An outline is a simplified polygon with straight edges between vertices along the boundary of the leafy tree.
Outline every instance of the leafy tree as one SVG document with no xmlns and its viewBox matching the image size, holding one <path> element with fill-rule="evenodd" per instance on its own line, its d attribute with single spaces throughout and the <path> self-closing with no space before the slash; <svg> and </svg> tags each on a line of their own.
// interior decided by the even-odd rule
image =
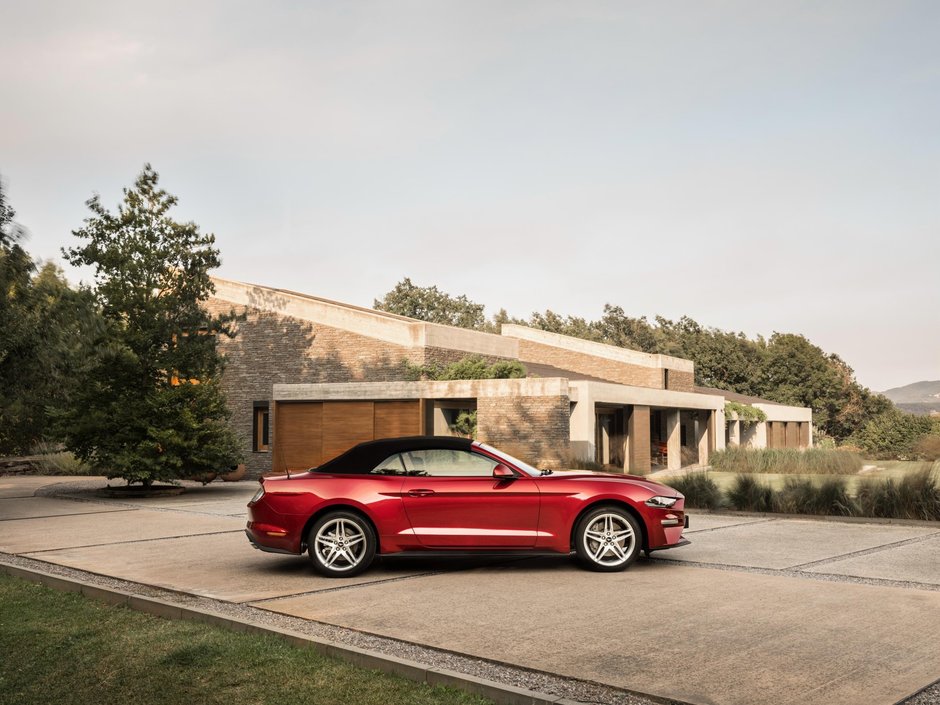
<svg viewBox="0 0 940 705">
<path fill-rule="evenodd" d="M 469 300 L 465 295 L 453 296 L 439 290 L 437 286 L 421 287 L 413 284 L 409 278 L 405 278 L 381 298 L 374 301 L 374 308 L 380 310 L 424 321 L 478 330 L 485 330 L 484 306 Z"/>
<path fill-rule="evenodd" d="M 802 336 L 775 333 L 767 343 L 756 385 L 756 394 L 780 403 L 812 407 L 814 415 L 814 423 L 827 435 L 839 441 L 845 440 L 869 421 L 893 406 L 884 396 L 873 394 L 855 380 L 853 371 L 839 356 L 826 353 Z"/>
<path fill-rule="evenodd" d="M 696 383 L 702 386 L 715 387 L 746 394 L 756 394 L 754 382 L 760 372 L 764 350 L 762 340 L 751 341 L 742 333 L 734 333 L 712 328 L 705 328 L 690 318 L 685 316 L 676 322 L 656 316 L 656 326 L 651 333 L 656 343 L 651 351 L 693 360 L 695 364 Z"/>
<path fill-rule="evenodd" d="M 649 323 L 645 317 L 635 318 L 626 315 L 622 307 L 605 303 L 603 315 L 594 325 L 598 332 L 603 342 L 620 347 L 651 353 L 658 352 L 658 344 L 653 326 Z"/>
<path fill-rule="evenodd" d="M 0 186 L 0 453 L 29 453 L 39 441 L 55 439 L 53 417 L 67 402 L 75 383 L 75 368 L 82 356 L 90 333 L 95 324 L 89 292 L 71 290 L 60 271 L 51 263 L 38 267 L 20 243 L 26 238 L 26 231 L 14 221 L 15 213 L 7 203 Z"/>
<path fill-rule="evenodd" d="M 240 443 L 227 423 L 229 415 L 220 386 L 222 360 L 216 348 L 217 334 L 232 334 L 227 325 L 232 317 L 211 317 L 200 304 L 215 290 L 207 272 L 220 264 L 213 234 L 203 235 L 194 223 L 178 223 L 168 215 L 178 199 L 158 187 L 158 174 L 147 164 L 131 189 L 127 189 L 115 214 L 107 210 L 96 195 L 87 202 L 92 214 L 74 234 L 83 244 L 62 251 L 71 264 L 95 267 L 95 295 L 105 324 L 87 361 L 71 410 L 63 417 L 67 443 L 77 456 L 110 476 L 145 484 L 207 473 L 232 466 L 241 456 Z"/>
<path fill-rule="evenodd" d="M 892 402 L 883 395 L 873 393 L 855 380 L 853 370 L 837 355 L 831 354 L 828 361 L 840 378 L 841 386 L 837 407 L 828 425 L 828 433 L 834 437 L 844 440 L 863 427 L 872 419 L 894 408 Z"/>
<path fill-rule="evenodd" d="M 564 317 L 550 310 L 546 310 L 544 313 L 534 312 L 526 323 L 530 327 L 553 333 L 575 337 L 599 342 L 603 339 L 592 323 L 581 317 L 568 316 Z"/>
</svg>

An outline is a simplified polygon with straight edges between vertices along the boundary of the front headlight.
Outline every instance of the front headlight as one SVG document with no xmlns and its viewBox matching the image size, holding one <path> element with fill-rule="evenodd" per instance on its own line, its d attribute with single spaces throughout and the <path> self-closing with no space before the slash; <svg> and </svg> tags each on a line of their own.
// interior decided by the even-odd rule
<svg viewBox="0 0 940 705">
<path fill-rule="evenodd" d="M 654 496 L 644 502 L 648 506 L 666 509 L 673 507 L 678 500 L 677 497 Z"/>
<path fill-rule="evenodd" d="M 249 504 L 253 504 L 260 500 L 264 496 L 265 492 L 264 486 L 262 484 L 259 488 L 250 501 Z"/>
</svg>

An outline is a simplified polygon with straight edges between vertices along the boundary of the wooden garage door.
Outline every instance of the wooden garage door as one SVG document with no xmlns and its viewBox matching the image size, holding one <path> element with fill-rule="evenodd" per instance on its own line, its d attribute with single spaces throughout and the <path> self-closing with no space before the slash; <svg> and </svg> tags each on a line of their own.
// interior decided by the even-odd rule
<svg viewBox="0 0 940 705">
<path fill-rule="evenodd" d="M 277 473 L 301 471 L 314 467 L 338 455 L 360 442 L 381 438 L 423 434 L 420 401 L 408 401 L 279 402 L 275 404 L 274 427 L 274 444 L 272 470 Z"/>
<path fill-rule="evenodd" d="M 322 427 L 323 405 L 319 403 L 277 403 L 275 407 L 274 422 L 275 428 L 272 466 L 273 472 L 282 473 L 288 471 L 302 471 L 320 464 L 322 455 Z"/>
<path fill-rule="evenodd" d="M 385 401 L 374 403 L 374 438 L 391 438 L 405 436 L 414 436 L 421 435 L 421 415 L 418 401 Z"/>
<path fill-rule="evenodd" d="M 336 456 L 358 443 L 374 439 L 373 402 L 325 402 L 324 407 L 322 435 L 323 460 L 327 460 Z"/>
</svg>

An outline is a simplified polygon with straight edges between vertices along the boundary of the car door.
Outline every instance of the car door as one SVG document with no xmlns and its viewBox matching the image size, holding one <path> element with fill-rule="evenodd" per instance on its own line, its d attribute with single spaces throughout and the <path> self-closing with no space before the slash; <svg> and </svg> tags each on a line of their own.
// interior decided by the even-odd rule
<svg viewBox="0 0 940 705">
<path fill-rule="evenodd" d="M 428 548 L 469 549 L 489 548 L 518 549 L 533 547 L 536 543 L 539 512 L 539 490 L 533 478 L 520 476 L 513 479 L 493 478 L 493 470 L 498 461 L 477 453 L 462 450 L 428 449 L 401 453 L 407 474 L 402 488 L 402 498 L 408 519 L 421 545 Z"/>
</svg>

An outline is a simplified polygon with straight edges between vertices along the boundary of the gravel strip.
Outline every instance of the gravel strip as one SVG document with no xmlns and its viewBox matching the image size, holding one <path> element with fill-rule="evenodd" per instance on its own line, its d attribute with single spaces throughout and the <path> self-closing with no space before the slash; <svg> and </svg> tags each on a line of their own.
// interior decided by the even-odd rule
<svg viewBox="0 0 940 705">
<path fill-rule="evenodd" d="M 940 705 L 940 679 L 922 691 L 918 694 L 897 705 Z"/>
</svg>

